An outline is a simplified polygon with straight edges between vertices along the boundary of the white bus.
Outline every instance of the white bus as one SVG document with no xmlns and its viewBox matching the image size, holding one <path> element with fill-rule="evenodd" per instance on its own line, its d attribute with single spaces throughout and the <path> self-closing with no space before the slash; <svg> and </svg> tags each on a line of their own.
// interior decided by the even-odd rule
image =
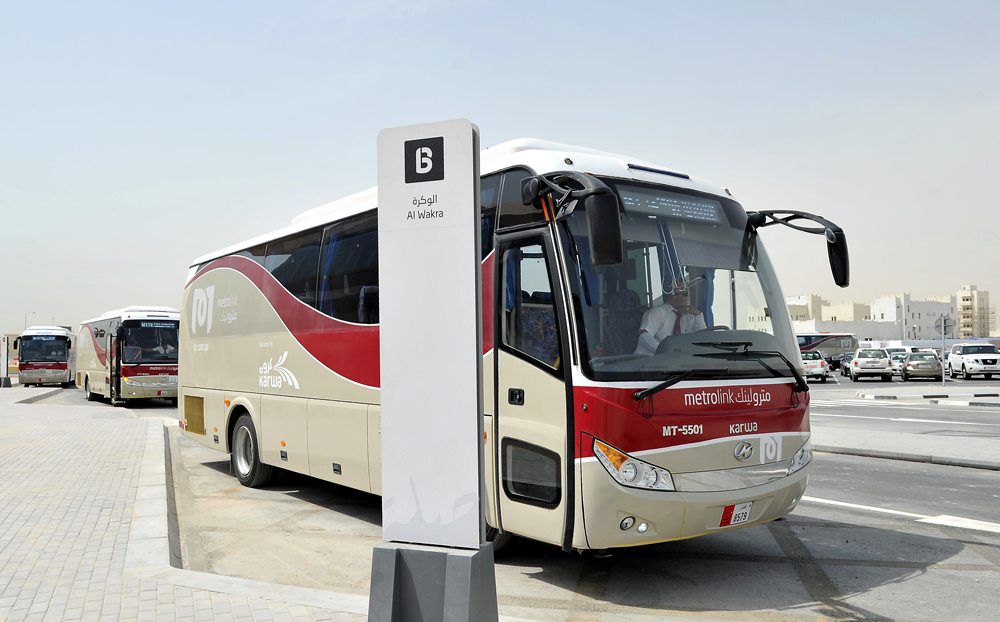
<svg viewBox="0 0 1000 622">
<path fill-rule="evenodd" d="M 125 308 L 107 312 L 99 317 L 82 323 L 78 333 L 78 347 L 76 385 L 83 389 L 89 401 L 107 398 L 116 406 L 131 400 L 161 398 L 177 402 L 178 326 L 181 314 L 174 307 L 130 306 Z"/>
<path fill-rule="evenodd" d="M 71 331 L 63 327 L 55 326 L 34 326 L 26 329 L 14 342 L 19 351 L 18 367 L 19 383 L 23 386 L 51 384 L 67 385 L 73 382 L 74 366 L 74 337 Z"/>
<path fill-rule="evenodd" d="M 836 282 L 844 286 L 848 278 L 846 239 L 837 225 L 804 213 L 747 212 L 725 189 L 636 159 L 524 138 L 482 151 L 481 191 L 487 531 L 497 550 L 514 534 L 574 549 L 603 549 L 675 540 L 773 520 L 792 511 L 804 492 L 810 467 L 808 396 L 799 349 L 781 289 L 757 231 L 776 222 L 827 236 Z M 246 486 L 262 485 L 278 467 L 377 494 L 381 494 L 377 191 L 372 189 L 304 213 L 285 228 L 198 258 L 191 266 L 183 297 L 180 366 L 181 424 L 187 437 L 231 455 L 234 475 Z M 611 216 L 589 200 L 594 194 L 613 195 Z M 436 282 L 442 306 L 449 304 L 449 283 Z M 426 447 L 427 460 L 448 448 Z M 421 352 L 412 352 L 412 365 L 421 365 Z"/>
</svg>

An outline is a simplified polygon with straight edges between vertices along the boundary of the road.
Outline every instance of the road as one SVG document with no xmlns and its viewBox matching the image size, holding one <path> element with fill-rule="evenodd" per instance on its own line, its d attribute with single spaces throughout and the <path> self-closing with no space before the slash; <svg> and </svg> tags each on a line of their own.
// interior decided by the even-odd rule
<svg viewBox="0 0 1000 622">
<path fill-rule="evenodd" d="M 1000 472 L 900 461 L 816 453 L 808 496 L 786 520 L 684 541 L 613 551 L 611 558 L 562 553 L 558 548 L 517 538 L 496 557 L 501 614 L 533 619 L 643 621 L 657 619 L 797 620 L 816 619 L 995 620 L 1000 604 L 1000 532 L 965 529 L 921 522 L 921 516 L 947 516 L 999 523 Z M 377 497 L 299 475 L 286 474 L 271 486 L 253 490 L 241 487 L 229 473 L 227 457 L 174 433 L 174 473 L 186 567 L 197 570 L 358 594 L 367 594 L 372 547 L 381 542 L 380 501 Z M 828 415 L 832 425 L 936 434 L 996 434 L 1000 410 L 858 400 L 856 383 L 841 384 L 810 384 L 815 422 Z M 137 416 L 176 416 L 170 405 L 152 402 L 134 411 Z M 43 403 L 84 404 L 81 392 L 68 389 Z M 832 506 L 828 501 L 852 504 L 859 507 Z"/>
</svg>

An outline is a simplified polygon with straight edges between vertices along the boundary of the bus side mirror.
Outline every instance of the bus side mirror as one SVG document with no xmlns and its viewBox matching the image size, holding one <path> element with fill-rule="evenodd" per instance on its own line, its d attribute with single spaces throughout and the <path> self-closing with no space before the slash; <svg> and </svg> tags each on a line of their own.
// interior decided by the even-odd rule
<svg viewBox="0 0 1000 622">
<path fill-rule="evenodd" d="M 15 338 L 15 339 L 13 342 L 13 348 L 16 349 L 18 348 L 19 342 L 19 338 Z"/>
<path fill-rule="evenodd" d="M 850 280 L 850 264 L 848 247 L 845 233 L 841 230 L 835 230 L 828 228 L 825 233 L 827 241 L 827 247 L 830 265 L 834 280 L 837 285 L 841 287 L 848 287 Z"/>
<path fill-rule="evenodd" d="M 592 263 L 596 266 L 605 266 L 620 265 L 623 260 L 623 246 L 621 226 L 617 197 L 612 193 L 588 195 L 584 200 L 584 207 L 588 220 L 590 235 L 590 249 Z"/>
</svg>

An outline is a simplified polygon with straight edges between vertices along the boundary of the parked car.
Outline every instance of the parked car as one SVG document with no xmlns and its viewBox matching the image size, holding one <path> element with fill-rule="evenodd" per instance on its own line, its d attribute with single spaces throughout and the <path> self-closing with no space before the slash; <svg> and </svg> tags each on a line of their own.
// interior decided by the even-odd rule
<svg viewBox="0 0 1000 622">
<path fill-rule="evenodd" d="M 890 363 L 894 375 L 901 375 L 903 366 L 905 360 L 909 354 L 905 352 L 895 352 L 890 354 Z"/>
<path fill-rule="evenodd" d="M 888 382 L 892 381 L 892 371 L 889 354 L 883 348 L 872 348 L 870 349 L 858 349 L 853 360 L 851 361 L 850 374 L 852 381 L 857 381 L 863 377 L 880 376 L 883 381 Z"/>
<path fill-rule="evenodd" d="M 845 353 L 840 367 L 840 372 L 843 377 L 848 377 L 850 374 L 851 361 L 852 361 L 855 355 L 854 353 Z"/>
<path fill-rule="evenodd" d="M 804 375 L 808 381 L 809 378 L 818 378 L 821 382 L 825 383 L 829 374 L 829 366 L 819 351 L 805 351 L 800 353 L 803 360 L 805 371 Z"/>
<path fill-rule="evenodd" d="M 987 379 L 991 379 L 994 373 L 1000 373 L 1000 353 L 995 345 L 989 344 L 962 343 L 952 346 L 947 365 L 949 376 L 955 378 L 960 372 L 965 380 L 971 379 L 973 375 L 982 375 Z"/>
<path fill-rule="evenodd" d="M 914 377 L 931 377 L 941 381 L 943 372 L 942 364 L 934 352 L 915 352 L 906 355 L 901 372 L 901 378 L 904 382 Z"/>
</svg>

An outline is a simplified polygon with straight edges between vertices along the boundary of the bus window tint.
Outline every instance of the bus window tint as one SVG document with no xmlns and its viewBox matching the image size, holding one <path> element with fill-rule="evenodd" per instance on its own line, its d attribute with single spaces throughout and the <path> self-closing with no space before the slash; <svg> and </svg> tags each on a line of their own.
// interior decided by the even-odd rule
<svg viewBox="0 0 1000 622">
<path fill-rule="evenodd" d="M 67 362 L 67 338 L 59 336 L 26 336 L 21 338 L 19 356 L 21 362 Z"/>
<path fill-rule="evenodd" d="M 553 296 L 549 278 L 548 267 L 542 245 L 537 237 L 518 242 L 519 246 L 509 248 L 504 254 L 505 277 L 504 294 L 505 304 L 502 316 L 503 343 L 554 369 L 560 368 L 560 348 Z"/>
<path fill-rule="evenodd" d="M 314 306 L 316 298 L 316 279 L 321 233 L 317 231 L 310 231 L 267 244 L 264 266 L 280 284 L 297 298 L 310 306 Z"/>
<path fill-rule="evenodd" d="M 528 170 L 519 168 L 508 171 L 504 174 L 504 180 L 499 209 L 499 229 L 525 224 L 544 221 L 543 211 L 532 206 L 524 205 L 521 198 L 521 181 L 532 174 Z"/>
<path fill-rule="evenodd" d="M 176 363 L 178 359 L 178 323 L 173 321 L 127 320 L 123 324 L 125 335 L 125 341 L 122 354 L 122 362 L 129 364 L 152 363 Z"/>
<path fill-rule="evenodd" d="M 331 317 L 355 323 L 372 324 L 378 323 L 378 236 L 376 211 L 371 211 L 328 227 L 324 233 L 320 267 L 319 311 Z"/>
<path fill-rule="evenodd" d="M 263 266 L 265 262 L 265 255 L 266 245 L 262 244 L 257 246 L 234 253 L 235 256 L 240 256 L 248 258 Z M 203 268 L 204 264 L 198 268 Z"/>
<path fill-rule="evenodd" d="M 496 217 L 499 195 L 501 175 L 497 174 L 486 177 L 481 180 L 481 248 L 483 261 L 493 251 L 494 233 L 496 225 Z"/>
</svg>

